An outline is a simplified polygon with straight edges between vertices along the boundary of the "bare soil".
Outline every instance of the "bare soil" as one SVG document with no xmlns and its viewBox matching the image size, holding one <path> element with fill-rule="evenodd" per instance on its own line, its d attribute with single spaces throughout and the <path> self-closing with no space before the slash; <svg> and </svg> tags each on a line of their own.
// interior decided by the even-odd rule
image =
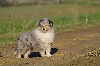
<svg viewBox="0 0 100 66">
<path fill-rule="evenodd" d="M 41 57 L 39 53 L 37 52 L 32 52 L 31 55 L 29 55 L 30 58 L 25 59 L 23 58 L 19 59 L 14 57 L 13 52 L 14 52 L 15 44 L 10 45 L 6 46 L 0 47 L 0 66 L 100 66 L 100 56 L 96 56 L 92 57 L 85 59 L 87 58 L 81 57 L 77 58 L 77 61 L 73 60 L 75 61 L 71 60 L 75 57 L 77 57 L 91 51 L 97 49 L 95 48 L 100 48 L 100 26 L 92 28 L 78 30 L 74 31 L 65 32 L 61 33 L 55 35 L 55 40 L 52 46 L 51 53 L 54 56 L 50 57 Z"/>
</svg>

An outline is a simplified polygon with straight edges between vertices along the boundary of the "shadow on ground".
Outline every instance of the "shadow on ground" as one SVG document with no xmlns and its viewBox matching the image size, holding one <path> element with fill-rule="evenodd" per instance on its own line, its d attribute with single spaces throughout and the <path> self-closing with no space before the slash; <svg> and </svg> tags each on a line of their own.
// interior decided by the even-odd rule
<svg viewBox="0 0 100 66">
<path fill-rule="evenodd" d="M 37 57 L 41 57 L 40 53 L 38 52 L 31 52 L 31 55 L 30 53 L 29 58 Z M 51 48 L 51 53 L 52 55 L 56 53 L 58 50 L 57 48 Z M 23 54 L 22 57 L 23 59 Z"/>
</svg>

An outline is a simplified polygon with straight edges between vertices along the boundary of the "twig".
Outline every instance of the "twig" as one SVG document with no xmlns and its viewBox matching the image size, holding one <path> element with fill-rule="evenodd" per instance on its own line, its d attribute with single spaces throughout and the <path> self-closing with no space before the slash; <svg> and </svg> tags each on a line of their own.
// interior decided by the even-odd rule
<svg viewBox="0 0 100 66">
<path fill-rule="evenodd" d="M 36 13 L 38 10 L 43 0 L 40 0 L 39 4 L 36 9 L 32 17 L 32 21 L 34 17 L 35 17 Z"/>
<path fill-rule="evenodd" d="M 16 2 L 15 0 L 14 1 L 14 3 L 11 15 L 11 20 L 13 17 L 15 8 Z"/>
</svg>

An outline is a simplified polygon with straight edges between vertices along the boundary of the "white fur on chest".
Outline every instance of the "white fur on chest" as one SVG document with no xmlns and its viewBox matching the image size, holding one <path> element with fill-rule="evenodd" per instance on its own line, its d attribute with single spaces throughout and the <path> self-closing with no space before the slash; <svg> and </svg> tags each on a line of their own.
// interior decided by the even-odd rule
<svg viewBox="0 0 100 66">
<path fill-rule="evenodd" d="M 54 39 L 54 31 L 52 30 L 46 33 L 41 33 L 37 28 L 34 32 L 37 37 L 42 41 L 46 43 L 52 43 Z"/>
</svg>

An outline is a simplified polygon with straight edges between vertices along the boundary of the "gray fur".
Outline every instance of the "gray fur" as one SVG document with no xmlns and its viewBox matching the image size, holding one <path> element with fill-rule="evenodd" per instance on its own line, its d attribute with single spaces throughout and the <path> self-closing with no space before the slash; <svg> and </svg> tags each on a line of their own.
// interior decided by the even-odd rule
<svg viewBox="0 0 100 66">
<path fill-rule="evenodd" d="M 43 42 L 41 38 L 43 38 L 42 36 L 40 39 L 36 33 L 37 29 L 39 31 L 38 29 L 39 25 L 40 22 L 44 22 L 45 25 L 45 22 L 49 22 L 50 21 L 46 18 L 44 18 L 40 20 L 37 24 L 37 28 L 36 29 L 32 31 L 28 31 L 19 35 L 17 39 L 15 51 L 14 55 L 15 54 L 17 56 L 23 54 L 24 54 L 28 51 L 30 50 L 31 51 L 36 51 L 34 50 L 38 51 L 42 51 L 46 49 L 46 45 L 45 47 L 47 41 L 45 42 L 44 40 Z M 54 41 L 50 41 L 49 43 L 48 41 L 48 47 L 49 45 L 50 44 Z M 51 28 L 52 29 L 47 32 L 52 31 L 54 30 L 53 29 L 50 25 Z M 46 23 L 49 24 L 51 23 Z M 53 37 L 54 39 L 54 34 Z M 43 34 L 45 34 L 44 32 Z M 40 33 L 41 33 L 41 32 L 40 31 Z M 53 33 L 54 32 L 52 32 L 52 33 Z M 52 38 L 52 40 L 53 40 L 53 39 Z"/>
</svg>

